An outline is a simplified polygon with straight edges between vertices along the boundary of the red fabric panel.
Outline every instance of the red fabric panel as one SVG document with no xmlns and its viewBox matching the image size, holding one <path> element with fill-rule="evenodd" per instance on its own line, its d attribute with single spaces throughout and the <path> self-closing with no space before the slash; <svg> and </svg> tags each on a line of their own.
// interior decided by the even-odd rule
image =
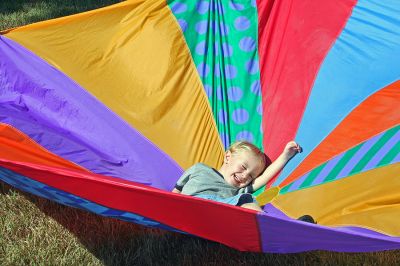
<svg viewBox="0 0 400 266">
<path fill-rule="evenodd" d="M 240 250 L 260 252 L 261 246 L 256 217 L 257 212 L 238 207 L 168 192 L 116 178 L 98 175 L 81 171 L 71 170 L 28 163 L 18 163 L 0 159 L 0 166 L 50 186 L 110 208 L 131 212 L 157 221 L 188 233 L 219 242 Z"/>
<path fill-rule="evenodd" d="M 307 0 L 303 1 L 291 0 L 257 0 L 259 23 L 259 49 L 263 105 L 263 127 L 264 135 L 263 144 L 265 152 L 273 160 L 278 157 L 287 142 L 295 138 L 306 104 L 320 65 L 350 16 L 356 0 L 347 0 L 339 1 L 333 0 L 319 1 Z"/>
</svg>

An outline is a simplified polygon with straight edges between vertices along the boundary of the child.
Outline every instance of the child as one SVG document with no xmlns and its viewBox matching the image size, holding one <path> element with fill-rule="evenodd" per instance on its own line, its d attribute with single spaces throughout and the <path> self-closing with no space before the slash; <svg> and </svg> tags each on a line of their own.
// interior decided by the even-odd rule
<svg viewBox="0 0 400 266">
<path fill-rule="evenodd" d="M 245 141 L 241 141 L 235 143 L 226 151 L 223 164 L 218 171 L 201 163 L 196 164 L 183 173 L 172 192 L 185 194 L 226 203 L 229 204 L 260 211 L 262 210 L 251 193 L 265 185 L 271 178 L 277 174 L 294 155 L 301 151 L 301 147 L 295 141 L 290 141 L 285 147 L 281 155 L 271 164 L 267 168 L 266 156 L 254 145 Z"/>
</svg>

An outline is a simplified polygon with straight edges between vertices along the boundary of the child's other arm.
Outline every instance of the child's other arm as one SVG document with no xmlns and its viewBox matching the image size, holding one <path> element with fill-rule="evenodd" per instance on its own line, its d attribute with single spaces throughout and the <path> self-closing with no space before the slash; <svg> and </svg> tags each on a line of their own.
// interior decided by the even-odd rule
<svg viewBox="0 0 400 266">
<path fill-rule="evenodd" d="M 181 191 L 175 188 L 171 191 L 174 193 L 181 193 Z"/>
<path fill-rule="evenodd" d="M 294 141 L 290 141 L 285 147 L 283 151 L 279 157 L 272 163 L 266 169 L 259 177 L 255 179 L 252 186 L 253 186 L 254 192 L 263 186 L 280 171 L 281 171 L 286 164 L 294 155 L 298 153 L 302 150 L 300 146 Z"/>
</svg>

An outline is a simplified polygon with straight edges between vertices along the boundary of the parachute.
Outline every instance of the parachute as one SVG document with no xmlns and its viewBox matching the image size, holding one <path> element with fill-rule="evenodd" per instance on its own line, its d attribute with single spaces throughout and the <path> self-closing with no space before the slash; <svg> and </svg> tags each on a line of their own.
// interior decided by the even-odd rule
<svg viewBox="0 0 400 266">
<path fill-rule="evenodd" d="M 360 252 L 400 249 L 400 225 L 397 220 L 400 212 L 400 80 L 400 8 L 397 1 L 345 0 L 338 1 L 210 0 L 131 0 L 96 10 L 7 30 L 0 37 L 0 179 L 17 188 L 60 203 L 102 215 L 140 224 L 193 235 L 219 242 L 239 250 L 284 253 L 318 250 Z M 266 186 L 280 186 L 280 194 L 264 208 L 264 213 L 170 192 L 183 170 L 198 162 L 219 168 L 225 150 L 232 142 L 243 139 L 256 143 L 273 161 L 278 156 L 287 142 L 294 139 L 302 145 L 304 152 L 293 158 L 279 175 Z M 310 224 L 293 219 L 304 214 L 311 214 L 319 223 Z"/>
</svg>

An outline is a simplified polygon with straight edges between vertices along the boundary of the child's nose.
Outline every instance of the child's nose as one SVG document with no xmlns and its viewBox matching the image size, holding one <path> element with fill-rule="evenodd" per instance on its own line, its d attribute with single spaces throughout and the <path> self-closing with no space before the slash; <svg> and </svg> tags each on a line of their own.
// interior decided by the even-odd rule
<svg viewBox="0 0 400 266">
<path fill-rule="evenodd" d="M 246 173 L 243 173 L 242 178 L 244 180 L 248 180 L 250 178 L 250 174 L 248 172 L 244 172 Z"/>
</svg>

